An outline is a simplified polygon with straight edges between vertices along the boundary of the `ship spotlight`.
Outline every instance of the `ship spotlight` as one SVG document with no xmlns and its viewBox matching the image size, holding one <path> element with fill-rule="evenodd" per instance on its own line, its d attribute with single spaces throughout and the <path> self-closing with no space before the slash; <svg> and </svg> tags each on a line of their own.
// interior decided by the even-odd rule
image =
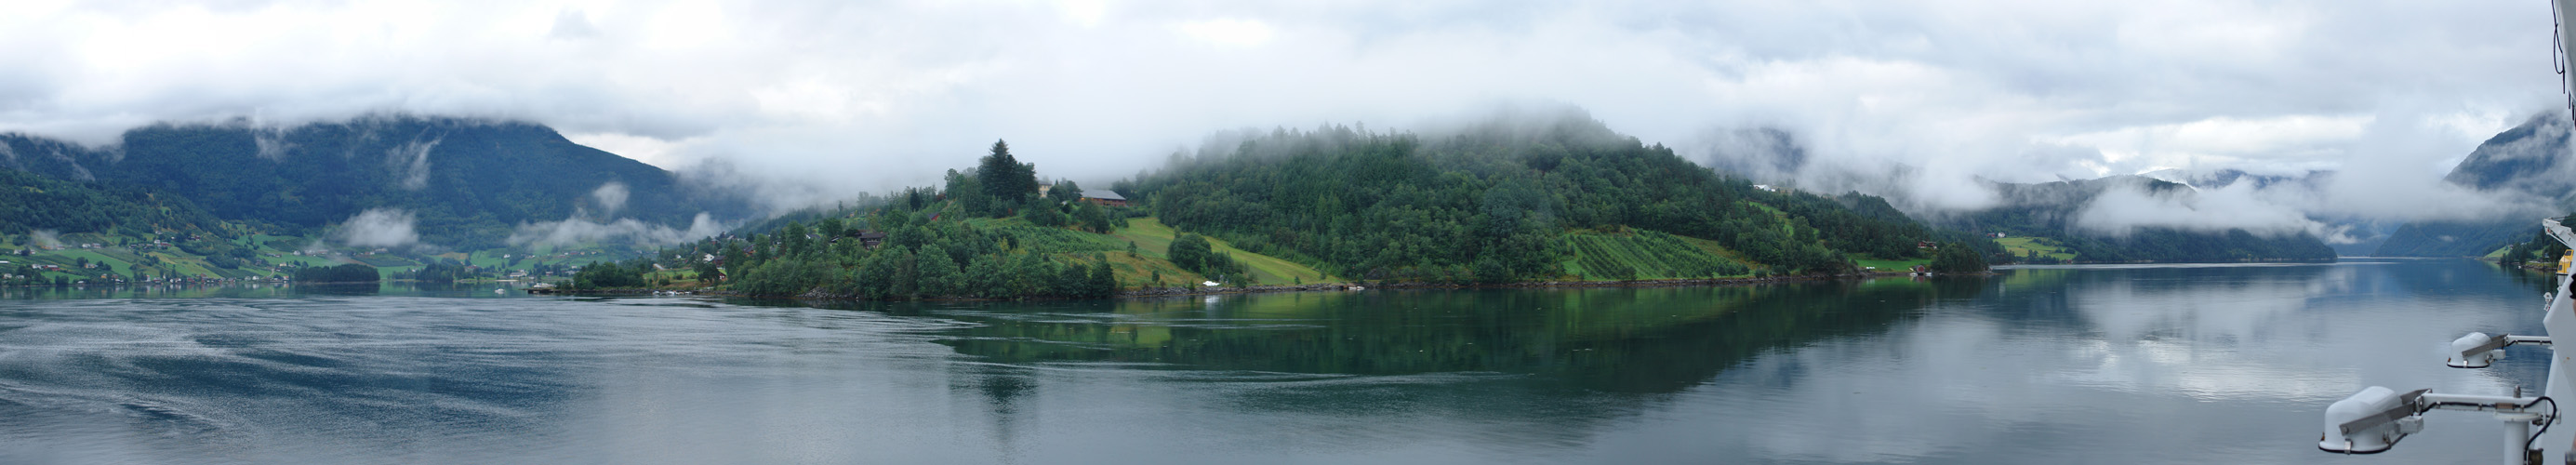
<svg viewBox="0 0 2576 465">
<path fill-rule="evenodd" d="M 2418 393 L 2401 394 L 2384 387 L 2372 386 L 2333 404 L 2326 410 L 2319 448 L 2329 452 L 2352 454 L 2371 454 L 2385 451 L 2405 436 L 2422 430 L 2422 419 L 2410 398 Z"/>
<path fill-rule="evenodd" d="M 2451 344 L 2451 349 L 2456 353 L 2455 357 L 2447 360 L 2445 365 L 2456 368 L 2488 368 L 2496 358 L 2503 356 L 2501 348 L 2512 343 L 2508 338 L 2501 336 L 2493 336 L 2480 332 L 2474 332 L 2454 340 Z"/>
</svg>

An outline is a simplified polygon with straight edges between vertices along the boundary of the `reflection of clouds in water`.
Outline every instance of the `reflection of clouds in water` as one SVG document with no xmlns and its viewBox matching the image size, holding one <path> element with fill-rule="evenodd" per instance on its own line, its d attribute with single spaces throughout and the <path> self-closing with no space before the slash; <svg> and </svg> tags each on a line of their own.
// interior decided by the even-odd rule
<svg viewBox="0 0 2576 465">
<path fill-rule="evenodd" d="M 2509 284 L 2469 267 L 2434 267 L 2398 277 L 2376 268 L 2322 266 L 2296 271 L 2131 270 L 2082 272 L 2054 292 L 1991 292 L 1975 302 L 1952 302 L 1926 312 L 1925 318 L 1878 337 L 1841 339 L 1754 359 L 1689 395 L 1731 396 L 1739 418 L 1811 418 L 1729 428 L 1718 435 L 1760 457 L 1831 462 L 1940 461 L 2080 462 L 2111 455 L 2142 463 L 2200 461 L 2216 450 L 2245 448 L 2239 463 L 2301 463 L 2315 460 L 2307 447 L 2280 446 L 2269 438 L 2313 435 L 2315 416 L 2327 404 L 2371 384 L 2461 393 L 2500 394 L 2518 382 L 2536 384 L 2547 360 L 2526 351 L 2492 371 L 2442 368 L 2440 351 L 2451 337 L 2473 330 L 2503 331 L 2537 324 Z M 2410 441 L 2404 455 L 2420 457 L 2483 457 L 2493 424 L 2481 415 L 2435 419 L 2445 438 Z M 2385 286 L 2389 280 L 2413 280 L 2414 286 Z M 2053 321 L 2030 315 L 2067 315 Z"/>
<path fill-rule="evenodd" d="M 2195 342 L 2222 343 L 2260 339 L 2267 335 L 2260 333 L 2280 317 L 2308 307 L 2308 300 L 2328 288 L 2318 282 L 2352 278 L 2352 270 L 2317 267 L 2319 272 L 2262 276 L 2213 282 L 2196 280 L 2110 279 L 2080 283 L 2084 292 L 2074 292 L 2073 309 L 2108 340 L 2131 340 L 2149 337 L 2178 337 Z M 2144 274 L 2155 272 L 2140 270 L 2125 272 Z"/>
</svg>

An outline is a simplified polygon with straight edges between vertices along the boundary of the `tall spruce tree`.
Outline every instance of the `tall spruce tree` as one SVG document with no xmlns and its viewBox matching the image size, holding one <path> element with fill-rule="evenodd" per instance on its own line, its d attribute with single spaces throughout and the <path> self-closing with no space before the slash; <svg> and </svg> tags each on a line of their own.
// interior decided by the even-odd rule
<svg viewBox="0 0 2576 465">
<path fill-rule="evenodd" d="M 1007 206 L 1017 206 L 1025 203 L 1035 194 L 1038 184 L 1034 176 L 1033 166 L 1018 162 L 1010 152 L 1006 142 L 997 140 L 988 156 L 981 159 L 976 175 L 983 191 L 996 204 Z"/>
</svg>

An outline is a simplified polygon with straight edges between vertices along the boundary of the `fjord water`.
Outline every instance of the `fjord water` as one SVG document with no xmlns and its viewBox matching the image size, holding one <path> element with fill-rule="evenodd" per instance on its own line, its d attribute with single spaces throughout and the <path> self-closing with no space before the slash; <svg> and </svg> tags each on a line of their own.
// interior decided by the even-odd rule
<svg viewBox="0 0 2576 465">
<path fill-rule="evenodd" d="M 2545 277 L 2467 260 L 2348 260 L 2338 264 L 2030 267 L 1987 278 L 1891 279 L 1739 287 L 1294 293 L 1124 301 L 957 304 L 806 303 L 663 297 L 607 298 L 532 297 L 480 288 L 85 290 L 9 289 L 0 298 L 0 463 L 2441 463 L 2494 462 L 2500 425 L 2480 414 L 2432 415 L 2426 430 L 2382 456 L 2334 456 L 2314 449 L 2324 406 L 2367 385 L 2490 394 L 2541 382 L 2546 358 L 2522 347 L 2488 371 L 2443 368 L 2442 348 L 2468 330 L 2535 335 Z"/>
</svg>

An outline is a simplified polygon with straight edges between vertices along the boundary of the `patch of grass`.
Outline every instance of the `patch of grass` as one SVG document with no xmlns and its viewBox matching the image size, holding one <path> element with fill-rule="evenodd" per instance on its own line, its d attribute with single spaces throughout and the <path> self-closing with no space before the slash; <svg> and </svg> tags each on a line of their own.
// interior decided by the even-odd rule
<svg viewBox="0 0 2576 465">
<path fill-rule="evenodd" d="M 103 263 L 111 265 L 113 270 L 122 273 L 130 273 L 133 265 L 129 261 L 113 258 L 108 255 L 86 249 L 72 249 L 48 252 L 39 254 L 48 254 L 64 258 L 59 265 L 72 269 L 72 259 L 81 258 L 87 258 L 90 263 Z"/>
<path fill-rule="evenodd" d="M 2063 261 L 2072 261 L 2079 255 L 2069 252 L 2066 248 L 2052 240 L 2036 237 L 2008 237 L 1994 240 L 1997 244 L 2003 246 L 2008 253 L 2015 257 L 2027 257 L 2036 251 L 2040 256 Z"/>
<path fill-rule="evenodd" d="M 1033 253 L 1059 253 L 1125 251 L 1126 243 L 1111 235 L 1022 224 L 1017 225 L 999 224 L 988 229 L 1015 238 L 1021 250 Z"/>
<path fill-rule="evenodd" d="M 1244 264 L 1255 285 L 1287 285 L 1299 283 L 1310 284 L 1347 282 L 1341 278 L 1328 275 L 1311 267 L 1281 259 L 1238 249 L 1222 239 L 1207 237 L 1213 251 L 1227 254 Z M 1139 256 L 1152 258 L 1158 261 L 1168 260 L 1169 245 L 1180 232 L 1152 217 L 1130 218 L 1128 227 L 1116 229 L 1108 236 L 1118 239 L 1118 250 L 1123 251 L 1127 240 L 1136 243 Z M 1166 272 L 1166 279 L 1173 275 Z"/>
<path fill-rule="evenodd" d="M 1198 287 L 1205 277 L 1180 269 L 1171 262 L 1158 258 L 1120 251 L 1101 254 L 1107 259 L 1122 288 L 1132 289 L 1142 287 Z M 1157 273 L 1159 273 L 1160 281 L 1156 282 Z"/>
</svg>

